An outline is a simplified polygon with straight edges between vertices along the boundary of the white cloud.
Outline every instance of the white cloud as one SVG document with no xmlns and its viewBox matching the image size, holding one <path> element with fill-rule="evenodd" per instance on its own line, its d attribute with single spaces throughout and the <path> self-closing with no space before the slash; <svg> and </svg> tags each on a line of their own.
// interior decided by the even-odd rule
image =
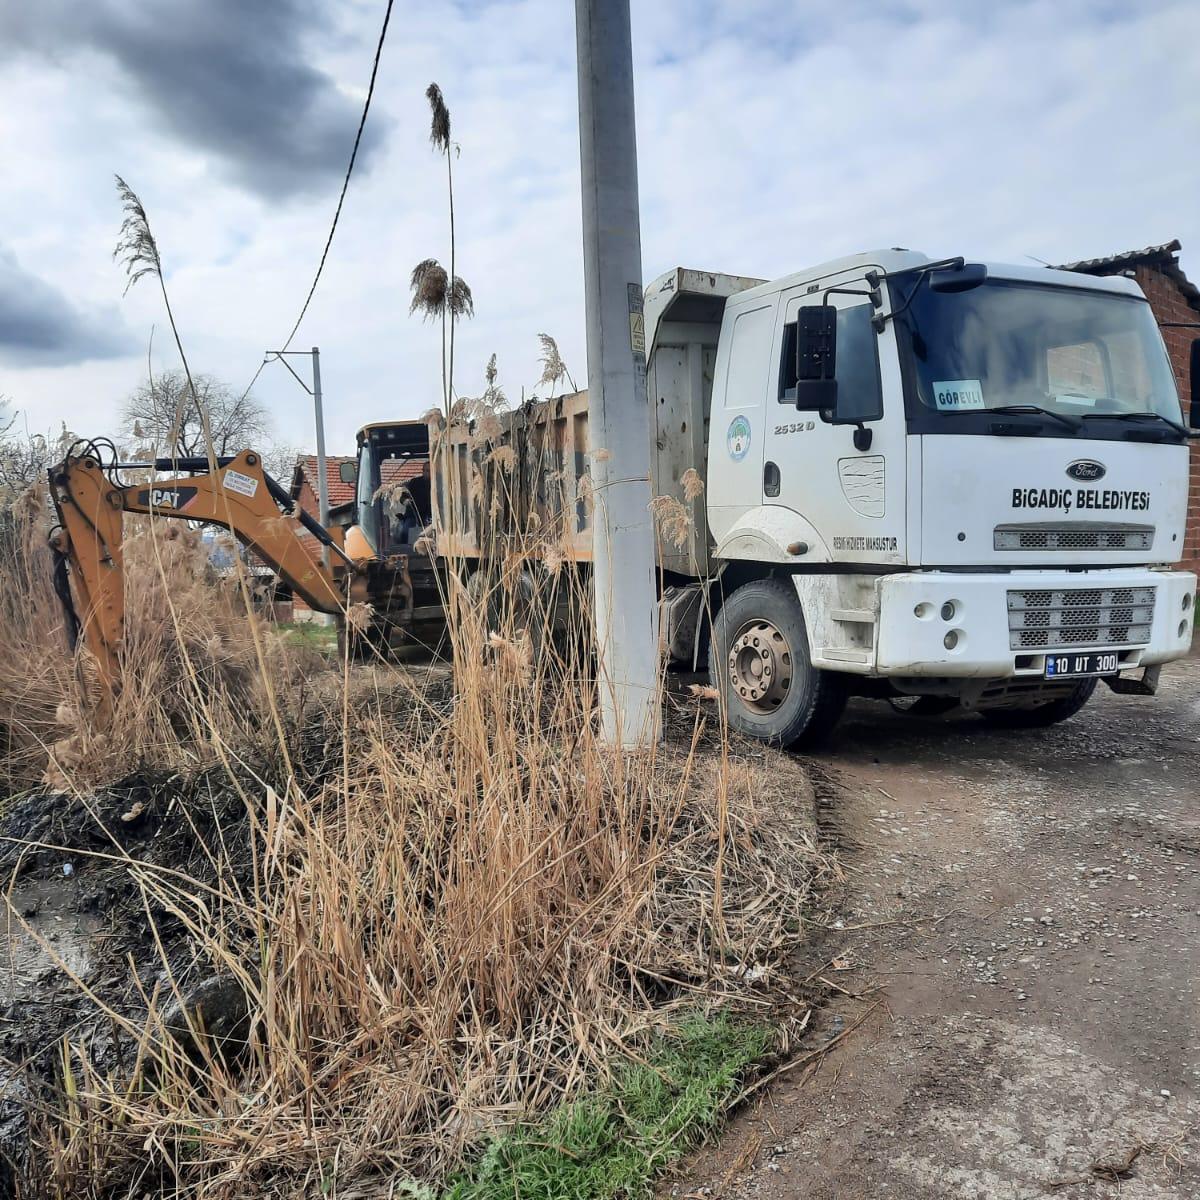
<svg viewBox="0 0 1200 1200">
<path fill-rule="evenodd" d="M 1180 237 L 1186 266 L 1200 255 L 1195 146 L 1200 144 L 1200 12 L 1193 3 L 1101 4 L 778 3 L 759 1 L 634 2 L 644 260 L 647 278 L 678 263 L 748 274 L 781 275 L 858 248 L 898 244 L 994 259 L 1068 261 Z M 577 378 L 585 376 L 572 5 L 553 0 L 396 6 L 372 116 L 385 129 L 369 171 L 355 177 L 321 288 L 295 345 L 321 344 L 331 447 L 345 450 L 364 421 L 420 414 L 439 394 L 437 331 L 408 316 L 408 271 L 422 257 L 448 258 L 444 163 L 430 151 L 424 87 L 436 78 L 453 111 L 459 271 L 474 289 L 478 314 L 460 330 L 458 387 L 472 392 L 494 350 L 510 397 L 537 377 L 537 332 L 552 332 Z M 119 215 L 110 173 L 119 169 L 143 195 L 160 241 L 189 353 L 197 367 L 242 386 L 290 328 L 311 279 L 336 198 L 336 178 L 317 196 L 268 201 L 233 185 L 208 146 L 188 143 L 156 118 L 107 55 L 82 55 L 59 67 L 43 58 L 9 59 L 0 72 L 0 127 L 10 168 L 0 199 L 0 228 L 18 256 L 83 307 L 115 302 L 123 283 L 109 257 Z M 87 433 L 107 432 L 120 399 L 144 369 L 144 349 L 122 362 L 59 371 L 15 369 L 0 359 L 0 387 L 38 428 L 63 418 L 82 429 L 78 397 L 90 389 Z M 333 10 L 329 35 L 300 39 L 309 66 L 359 104 L 363 94 L 383 4 L 347 0 Z M 287 439 L 311 442 L 309 399 L 279 367 L 270 367 L 258 386 Z M 125 317 L 144 336 L 162 317 L 157 296 L 143 283 L 124 303 Z M 170 365 L 169 343 L 159 330 L 155 356 Z"/>
</svg>

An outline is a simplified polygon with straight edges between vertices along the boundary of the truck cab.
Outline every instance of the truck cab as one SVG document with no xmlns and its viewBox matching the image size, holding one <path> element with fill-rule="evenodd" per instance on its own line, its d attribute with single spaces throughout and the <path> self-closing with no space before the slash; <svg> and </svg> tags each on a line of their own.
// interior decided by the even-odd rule
<svg viewBox="0 0 1200 1200">
<path fill-rule="evenodd" d="M 648 379 L 659 448 L 686 437 L 669 413 L 704 416 L 706 502 L 692 568 L 705 587 L 711 620 L 710 668 L 735 725 L 771 741 L 790 742 L 830 727 L 849 693 L 918 697 L 927 709 L 962 705 L 1009 724 L 1044 724 L 1076 712 L 1101 678 L 1118 689 L 1153 691 L 1159 665 L 1188 653 L 1192 635 L 1196 577 L 1171 568 L 1182 556 L 1188 494 L 1187 434 L 1169 361 L 1149 304 L 1131 279 L 1087 276 L 1044 268 L 931 260 L 910 250 L 860 254 L 771 282 L 696 272 L 673 271 L 647 288 Z M 710 352 L 710 378 L 680 392 L 680 330 Z"/>
</svg>

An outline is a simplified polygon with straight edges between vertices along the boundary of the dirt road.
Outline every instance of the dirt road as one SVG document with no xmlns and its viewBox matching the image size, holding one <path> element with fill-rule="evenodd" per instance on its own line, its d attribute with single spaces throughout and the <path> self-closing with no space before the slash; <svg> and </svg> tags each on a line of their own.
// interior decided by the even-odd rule
<svg viewBox="0 0 1200 1200">
<path fill-rule="evenodd" d="M 1118 698 L 1103 687 L 1080 717 L 1048 731 L 999 732 L 968 716 L 933 722 L 901 716 L 882 703 L 856 702 L 830 751 L 813 762 L 826 781 L 825 818 L 850 873 L 845 908 L 815 948 L 811 971 L 837 958 L 823 973 L 842 993 L 822 1012 L 809 1046 L 846 1034 L 817 1065 L 783 1074 L 667 1192 L 735 1197 L 899 1198 L 1200 1197 L 1200 657 L 1166 669 L 1157 699 Z"/>
</svg>

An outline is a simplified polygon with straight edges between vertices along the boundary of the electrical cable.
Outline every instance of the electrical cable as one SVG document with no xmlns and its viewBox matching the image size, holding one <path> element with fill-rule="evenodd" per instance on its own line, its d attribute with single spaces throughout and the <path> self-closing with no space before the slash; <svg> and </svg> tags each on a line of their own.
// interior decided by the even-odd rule
<svg viewBox="0 0 1200 1200">
<path fill-rule="evenodd" d="M 284 351 L 288 349 L 306 313 L 318 285 L 334 237 L 353 170 L 370 108 L 394 0 L 387 0 L 387 5 L 376 49 L 366 97 L 341 191 L 331 226 L 314 279 L 299 315 L 283 347 Z"/>
<path fill-rule="evenodd" d="M 283 346 L 284 352 L 288 349 L 306 314 L 321 278 L 338 224 L 364 131 L 375 88 L 382 53 L 385 42 L 394 0 L 388 0 L 374 58 L 367 93 L 335 212 L 314 278 L 300 312 Z M 256 382 L 268 360 L 264 358 L 240 398 L 245 399 Z"/>
</svg>

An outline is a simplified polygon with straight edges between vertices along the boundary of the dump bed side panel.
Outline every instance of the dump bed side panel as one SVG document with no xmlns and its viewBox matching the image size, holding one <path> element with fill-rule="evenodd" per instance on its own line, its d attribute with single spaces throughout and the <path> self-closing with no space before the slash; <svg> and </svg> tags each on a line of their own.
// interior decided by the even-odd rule
<svg viewBox="0 0 1200 1200">
<path fill-rule="evenodd" d="M 533 403 L 509 413 L 480 412 L 473 420 L 456 421 L 447 431 L 439 417 L 431 422 L 432 497 L 438 552 L 445 557 L 487 558 L 514 549 L 586 562 L 591 560 L 593 498 L 591 484 L 587 392 L 581 392 Z"/>
</svg>

